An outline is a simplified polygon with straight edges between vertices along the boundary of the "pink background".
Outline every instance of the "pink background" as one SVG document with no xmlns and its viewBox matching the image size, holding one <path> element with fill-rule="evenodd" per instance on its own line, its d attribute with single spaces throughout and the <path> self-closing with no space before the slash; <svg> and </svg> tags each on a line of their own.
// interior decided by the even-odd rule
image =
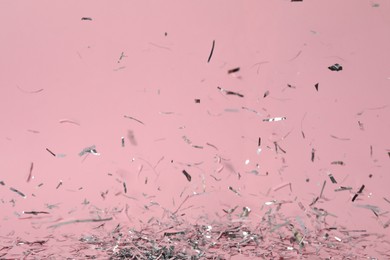
<svg viewBox="0 0 390 260">
<path fill-rule="evenodd" d="M 133 227 L 153 216 L 161 216 L 162 208 L 174 211 L 188 194 L 203 193 L 184 202 L 183 211 L 189 220 L 196 222 L 199 216 L 207 215 L 208 219 L 218 219 L 226 209 L 236 206 L 252 208 L 250 220 L 255 222 L 264 214 L 263 203 L 272 200 L 293 200 L 285 214 L 290 216 L 305 215 L 295 202 L 302 202 L 307 207 L 320 192 L 323 182 L 327 181 L 322 199 L 315 205 L 338 217 L 328 217 L 329 225 L 344 226 L 348 229 L 364 229 L 371 233 L 384 234 L 383 243 L 374 245 L 367 241 L 370 256 L 383 257 L 383 252 L 389 248 L 389 228 L 382 227 L 389 219 L 390 204 L 383 198 L 390 199 L 389 151 L 390 43 L 390 3 L 386 1 L 312 1 L 294 2 L 278 1 L 0 1 L 0 105 L 1 117 L 0 140 L 0 180 L 6 184 L 0 187 L 0 236 L 5 240 L 15 237 L 59 236 L 65 232 L 75 234 L 89 232 L 90 224 L 71 225 L 53 230 L 46 227 L 60 221 L 113 215 L 114 221 L 106 224 L 113 228 L 119 223 Z M 100 156 L 89 155 L 80 157 L 78 152 L 94 144 Z M 370 210 L 355 205 L 376 205 L 382 214 L 377 218 Z M 50 215 L 26 216 L 23 211 L 49 211 Z M 223 94 L 218 87 L 243 94 L 244 98 Z M 343 71 L 333 72 L 327 68 L 337 62 L 343 66 Z M 268 117 L 287 117 L 283 122 L 263 122 Z M 354 203 L 350 200 L 364 183 L 365 189 Z M 339 186 L 351 186 L 353 191 L 333 192 Z M 128 130 L 133 131 L 136 145 L 127 139 Z M 192 175 L 192 181 L 188 182 L 182 173 L 183 168 Z M 275 140 L 286 153 L 276 153 L 274 147 Z M 11 191 L 11 186 L 26 194 L 26 199 Z M 45 148 L 67 156 L 54 158 Z M 339 184 L 331 184 L 327 172 L 332 173 Z M 147 210 L 143 207 L 152 201 L 160 204 Z M 214 39 L 215 47 L 211 61 L 207 62 Z M 240 66 L 240 71 L 231 75 L 226 71 Z M 31 181 L 27 182 L 31 163 L 34 164 Z M 128 208 L 129 218 L 124 212 L 115 214 L 115 210 Z M 344 161 L 345 166 L 331 165 L 331 161 Z M 292 192 L 288 187 L 273 190 L 286 183 L 291 183 Z M 240 192 L 240 197 L 229 190 L 228 185 Z M 123 194 L 123 180 L 127 184 L 128 194 Z M 144 125 L 123 116 L 130 116 L 142 121 Z M 263 151 L 257 154 L 258 137 Z M 311 161 L 311 149 L 315 149 L 315 161 Z M 121 136 L 125 137 L 125 147 L 121 147 Z M 48 209 L 47 204 L 57 204 L 56 208 Z M 83 21 L 81 17 L 91 17 L 93 21 Z M 258 176 L 248 173 L 255 169 L 259 172 Z M 330 135 L 349 139 L 345 140 L 334 139 Z M 100 194 L 108 191 L 105 200 Z M 64 118 L 77 123 L 63 122 Z M 319 82 L 318 92 L 313 86 Z M 185 143 L 183 136 L 193 143 Z M 90 204 L 82 205 L 85 198 Z M 18 254 L 17 250 L 6 257 Z M 190 145 L 200 145 L 202 150 Z M 211 175 L 221 179 L 217 182 Z"/>
</svg>

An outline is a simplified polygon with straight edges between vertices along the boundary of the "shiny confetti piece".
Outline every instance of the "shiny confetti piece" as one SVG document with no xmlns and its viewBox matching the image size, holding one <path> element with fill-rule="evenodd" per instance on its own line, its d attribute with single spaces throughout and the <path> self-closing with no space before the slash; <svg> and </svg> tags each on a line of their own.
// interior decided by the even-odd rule
<svg viewBox="0 0 390 260">
<path fill-rule="evenodd" d="M 329 66 L 328 69 L 332 71 L 339 71 L 343 70 L 343 67 L 340 65 L 336 63 L 336 64 Z"/>
<path fill-rule="evenodd" d="M 268 118 L 262 120 L 265 122 L 274 122 L 286 120 L 286 117 L 275 117 L 273 118 Z"/>
</svg>

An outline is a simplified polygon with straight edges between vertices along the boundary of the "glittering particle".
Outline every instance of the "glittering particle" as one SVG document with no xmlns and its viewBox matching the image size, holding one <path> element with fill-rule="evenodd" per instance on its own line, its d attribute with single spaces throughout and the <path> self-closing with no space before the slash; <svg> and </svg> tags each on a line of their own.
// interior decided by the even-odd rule
<svg viewBox="0 0 390 260">
<path fill-rule="evenodd" d="M 251 211 L 252 210 L 248 207 L 243 207 L 243 211 L 240 216 L 241 217 L 248 217 Z"/>
<path fill-rule="evenodd" d="M 233 187 L 229 186 L 228 189 L 232 191 L 234 193 L 239 196 L 241 196 L 239 192 L 235 189 Z"/>
<path fill-rule="evenodd" d="M 317 92 L 319 89 L 319 83 L 317 83 L 314 85 Z"/>
<path fill-rule="evenodd" d="M 337 63 L 336 64 L 329 66 L 328 69 L 332 71 L 339 71 L 343 70 L 343 67 Z"/>
<path fill-rule="evenodd" d="M 90 153 L 94 155 L 99 155 L 101 154 L 96 151 L 96 146 L 94 145 L 91 146 L 87 147 L 82 150 L 79 154 L 79 156 L 82 156 L 87 153 Z"/>
<path fill-rule="evenodd" d="M 274 117 L 272 118 L 266 118 L 262 120 L 265 122 L 274 122 L 286 120 L 286 117 Z"/>
<path fill-rule="evenodd" d="M 352 187 L 345 187 L 341 186 L 340 188 L 336 189 L 335 188 L 335 192 L 343 191 L 352 190 Z"/>
<path fill-rule="evenodd" d="M 337 182 L 333 175 L 330 173 L 328 175 L 330 179 L 333 184 L 336 184 Z"/>
<path fill-rule="evenodd" d="M 263 98 L 267 97 L 270 93 L 268 90 L 264 92 Z"/>
<path fill-rule="evenodd" d="M 92 18 L 88 17 L 82 17 L 81 20 L 86 21 L 92 21 Z"/>
<path fill-rule="evenodd" d="M 24 211 L 21 213 L 26 214 L 34 215 L 45 214 L 50 214 L 49 212 L 43 211 Z"/>
</svg>

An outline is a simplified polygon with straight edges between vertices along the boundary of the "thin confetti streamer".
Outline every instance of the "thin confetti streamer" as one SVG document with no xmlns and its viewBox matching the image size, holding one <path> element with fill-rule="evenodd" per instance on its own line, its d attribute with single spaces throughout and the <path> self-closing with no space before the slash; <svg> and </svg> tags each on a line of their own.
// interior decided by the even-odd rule
<svg viewBox="0 0 390 260">
<path fill-rule="evenodd" d="M 24 211 L 21 213 L 29 215 L 38 215 L 43 214 L 47 215 L 51 213 L 44 211 Z"/>
<path fill-rule="evenodd" d="M 282 184 L 273 189 L 274 192 L 275 190 L 275 192 L 286 187 L 289 187 L 291 193 L 292 191 L 292 187 L 291 183 L 284 183 L 286 184 Z"/>
<path fill-rule="evenodd" d="M 36 94 L 41 92 L 45 89 L 40 88 L 42 89 L 32 90 L 34 91 L 29 91 L 25 90 L 18 86 L 16 87 L 21 91 L 25 93 L 32 94 Z"/>
<path fill-rule="evenodd" d="M 326 185 L 326 181 L 324 181 L 322 187 L 319 197 L 320 198 L 322 198 L 324 190 Z"/>
<path fill-rule="evenodd" d="M 330 135 L 332 138 L 343 141 L 349 141 L 352 139 L 347 138 L 343 138 L 332 135 Z"/>
<path fill-rule="evenodd" d="M 233 91 L 222 89 L 224 88 L 218 87 L 216 88 L 218 89 L 222 92 L 223 92 L 227 95 L 232 95 L 237 96 L 243 98 L 244 96 L 244 95 Z"/>
<path fill-rule="evenodd" d="M 109 218 L 91 219 L 79 219 L 63 222 L 58 223 L 53 225 L 48 226 L 47 228 L 57 228 L 61 226 L 72 224 L 80 223 L 95 222 L 103 222 L 110 221 L 114 218 L 111 217 Z"/>
<path fill-rule="evenodd" d="M 32 174 L 33 169 L 34 165 L 32 161 L 31 163 L 29 173 L 27 180 L 27 184 L 28 183 L 30 182 L 32 178 L 34 178 Z"/>
<path fill-rule="evenodd" d="M 82 17 L 81 20 L 84 21 L 92 21 L 92 18 L 90 17 Z"/>
<path fill-rule="evenodd" d="M 145 125 L 143 122 L 133 117 L 126 115 L 124 115 L 124 118 L 127 118 L 135 121 L 143 125 Z"/>
<path fill-rule="evenodd" d="M 56 155 L 56 154 L 52 152 L 52 151 L 47 148 L 46 149 L 49 153 L 55 157 Z"/>
<path fill-rule="evenodd" d="M 58 121 L 60 122 L 59 123 L 63 124 L 64 123 L 73 124 L 79 126 L 81 125 L 77 122 L 69 119 L 62 119 Z"/>
<path fill-rule="evenodd" d="M 14 192 L 24 198 L 26 198 L 26 195 L 20 191 L 12 187 L 10 187 L 10 189 L 13 193 Z"/>
<path fill-rule="evenodd" d="M 215 46 L 215 40 L 213 40 L 212 45 L 212 46 L 207 62 L 209 63 L 213 55 L 214 50 Z"/>
<path fill-rule="evenodd" d="M 361 194 L 362 193 L 365 187 L 365 185 L 362 185 L 358 192 L 353 196 L 352 201 L 353 202 L 356 200 L 360 193 Z"/>
<path fill-rule="evenodd" d="M 126 182 L 123 182 L 124 193 L 127 193 L 127 187 Z"/>
</svg>

